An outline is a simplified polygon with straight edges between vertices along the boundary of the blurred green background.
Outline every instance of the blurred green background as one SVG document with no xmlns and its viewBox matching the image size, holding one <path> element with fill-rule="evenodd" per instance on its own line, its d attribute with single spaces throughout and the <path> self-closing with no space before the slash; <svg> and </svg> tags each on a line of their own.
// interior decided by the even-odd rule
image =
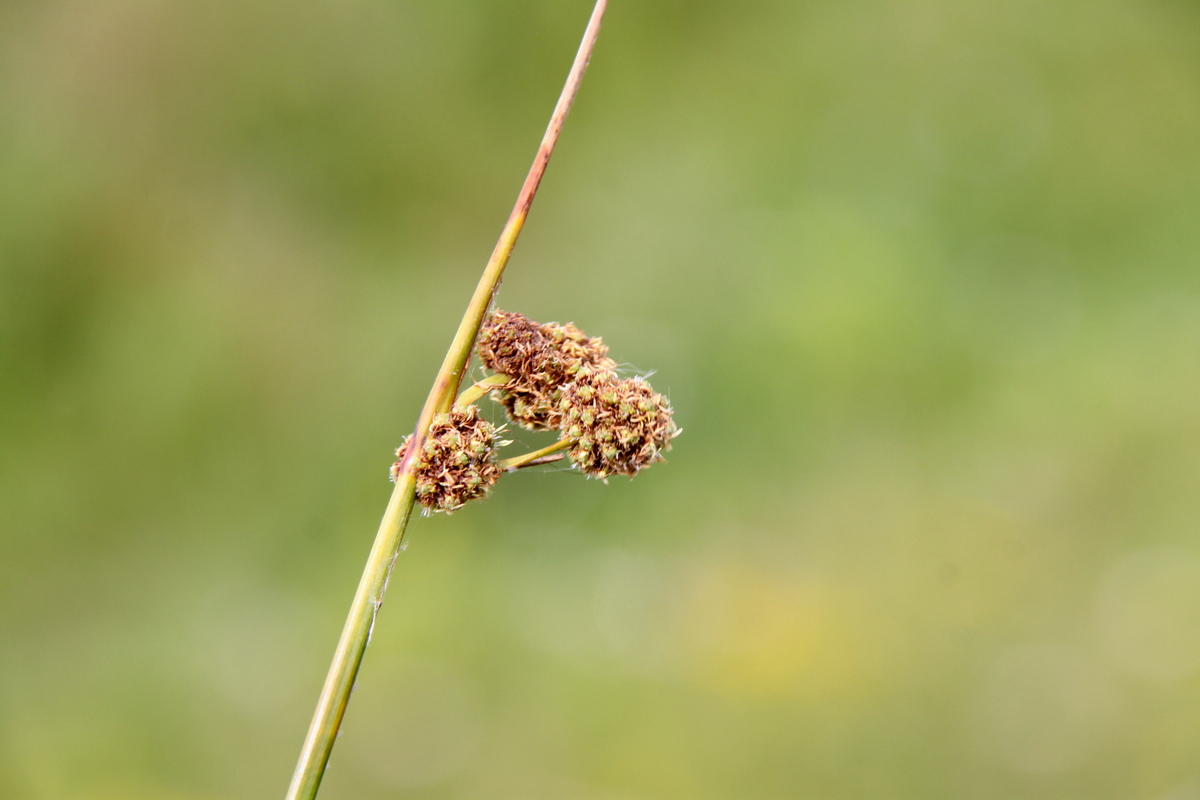
<svg viewBox="0 0 1200 800">
<path fill-rule="evenodd" d="M 876 2 L 613 0 L 596 55 L 501 292 L 500 305 L 543 320 L 573 320 L 671 396 L 684 431 L 667 464 L 606 486 L 555 467 L 506 477 L 488 502 L 413 524 L 323 788 L 322 798 L 707 799 L 1052 798 L 1198 800 L 1200 777 L 1200 6 L 1181 0 L 907 0 Z M 205 800 L 282 796 L 389 488 L 391 451 L 410 428 L 532 157 L 590 10 L 586 0 L 415 0 L 12 0 L 0 4 L 0 798 Z"/>
</svg>

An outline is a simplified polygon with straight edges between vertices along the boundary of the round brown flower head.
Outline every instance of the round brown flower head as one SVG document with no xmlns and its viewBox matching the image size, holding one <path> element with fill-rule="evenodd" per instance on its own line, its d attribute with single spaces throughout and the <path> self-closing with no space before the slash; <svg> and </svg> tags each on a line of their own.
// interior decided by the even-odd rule
<svg viewBox="0 0 1200 800">
<path fill-rule="evenodd" d="M 496 310 L 488 317 L 481 329 L 477 351 L 486 367 L 510 378 L 498 398 L 512 419 L 524 427 L 534 430 L 553 430 L 561 425 L 561 385 L 574 380 L 580 369 L 611 370 L 616 364 L 607 357 L 608 348 L 600 338 L 589 337 L 572 324 L 547 323 L 539 324 L 518 313 Z"/>
<path fill-rule="evenodd" d="M 576 441 L 569 451 L 569 458 L 585 474 L 602 479 L 614 474 L 633 476 L 641 469 L 661 459 L 660 452 L 670 449 L 671 441 L 677 433 L 669 403 L 642 378 L 619 379 L 610 371 L 592 372 L 588 371 L 575 381 L 563 387 L 560 403 L 563 435 Z"/>
<path fill-rule="evenodd" d="M 480 416 L 477 407 L 472 405 L 435 416 L 422 451 L 414 457 L 413 472 L 416 482 L 416 498 L 426 510 L 450 512 L 459 508 L 467 501 L 485 496 L 502 472 L 496 461 L 496 428 Z M 401 464 L 411 440 L 410 435 L 396 452 L 397 460 L 390 471 L 393 482 L 398 477 Z"/>
</svg>

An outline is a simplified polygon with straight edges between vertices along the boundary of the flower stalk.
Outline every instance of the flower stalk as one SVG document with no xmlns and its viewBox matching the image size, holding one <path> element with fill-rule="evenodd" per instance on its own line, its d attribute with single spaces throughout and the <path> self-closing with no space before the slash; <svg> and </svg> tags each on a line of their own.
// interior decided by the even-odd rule
<svg viewBox="0 0 1200 800">
<path fill-rule="evenodd" d="M 406 451 L 395 472 L 395 485 L 368 558 L 324 684 L 285 799 L 290 800 L 312 800 L 317 794 L 392 570 L 401 547 L 416 496 L 414 456 L 422 451 L 436 416 L 450 412 L 486 312 L 498 288 L 508 259 L 521 231 L 590 58 L 607 4 L 605 0 L 597 0 L 572 66 L 541 143 L 516 202 L 478 284 L 425 403 Z"/>
<path fill-rule="evenodd" d="M 462 408 L 472 404 L 490 392 L 503 387 L 509 382 L 508 376 L 501 374 L 494 374 L 479 381 L 461 392 L 455 402 L 456 407 Z"/>
<path fill-rule="evenodd" d="M 501 460 L 498 465 L 503 471 L 513 471 L 520 468 L 536 464 L 542 464 L 561 459 L 561 455 L 556 458 L 549 457 L 568 449 L 574 445 L 575 441 L 569 438 L 559 440 L 552 444 L 537 450 L 512 458 Z"/>
</svg>

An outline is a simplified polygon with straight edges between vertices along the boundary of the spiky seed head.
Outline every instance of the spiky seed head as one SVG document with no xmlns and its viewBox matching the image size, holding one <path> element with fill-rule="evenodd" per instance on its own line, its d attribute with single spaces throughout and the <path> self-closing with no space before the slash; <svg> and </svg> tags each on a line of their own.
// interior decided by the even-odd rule
<svg viewBox="0 0 1200 800">
<path fill-rule="evenodd" d="M 477 345 L 477 352 L 485 365 L 494 371 L 516 378 L 526 378 L 542 371 L 547 349 L 551 346 L 540 324 L 518 313 L 495 310 L 484 321 L 480 329 Z"/>
<path fill-rule="evenodd" d="M 563 386 L 563 396 L 575 421 L 566 433 L 576 441 L 569 452 L 570 458 L 585 474 L 602 479 L 614 474 L 633 476 L 641 469 L 660 459 L 660 451 L 670 450 L 670 444 L 677 432 L 669 403 L 644 380 L 636 378 L 622 380 L 610 372 L 599 372 L 589 377 Z"/>
<path fill-rule="evenodd" d="M 474 405 L 434 417 L 426 442 L 414 459 L 413 466 L 417 499 L 427 510 L 452 512 L 469 500 L 485 496 L 502 472 L 496 461 L 496 429 L 479 415 L 478 409 Z M 412 438 L 408 437 L 396 452 L 397 460 L 391 471 L 392 481 L 396 479 Z"/>
<path fill-rule="evenodd" d="M 526 428 L 534 430 L 551 430 L 559 428 L 561 423 L 559 387 L 581 376 L 614 369 L 616 364 L 607 356 L 608 349 L 601 339 L 587 336 L 572 324 L 547 323 L 539 324 L 518 313 L 496 310 L 486 319 L 481 327 L 477 351 L 485 366 L 510 378 L 498 397 L 511 419 Z"/>
</svg>

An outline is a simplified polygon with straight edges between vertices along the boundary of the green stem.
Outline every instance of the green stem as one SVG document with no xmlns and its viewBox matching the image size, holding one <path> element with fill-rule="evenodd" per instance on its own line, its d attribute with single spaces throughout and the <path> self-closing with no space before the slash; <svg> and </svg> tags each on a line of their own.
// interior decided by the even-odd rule
<svg viewBox="0 0 1200 800">
<path fill-rule="evenodd" d="M 421 451 L 435 414 L 450 410 L 484 316 L 502 278 L 503 272 L 524 223 L 595 44 L 607 0 L 597 0 L 581 44 L 534 161 L 504 229 L 484 271 L 420 415 L 353 600 L 286 796 L 287 800 L 314 800 L 319 789 L 389 578 L 402 543 L 415 498 L 415 481 L 412 474 L 412 455 Z"/>
<path fill-rule="evenodd" d="M 507 384 L 510 380 L 509 376 L 502 374 L 495 374 L 477 382 L 460 393 L 454 404 L 457 408 L 464 408 L 478 400 L 484 395 Z"/>
<path fill-rule="evenodd" d="M 498 465 L 505 471 L 512 471 L 531 464 L 547 456 L 567 449 L 576 443 L 574 439 L 561 439 L 552 445 L 515 457 L 499 461 Z"/>
</svg>

